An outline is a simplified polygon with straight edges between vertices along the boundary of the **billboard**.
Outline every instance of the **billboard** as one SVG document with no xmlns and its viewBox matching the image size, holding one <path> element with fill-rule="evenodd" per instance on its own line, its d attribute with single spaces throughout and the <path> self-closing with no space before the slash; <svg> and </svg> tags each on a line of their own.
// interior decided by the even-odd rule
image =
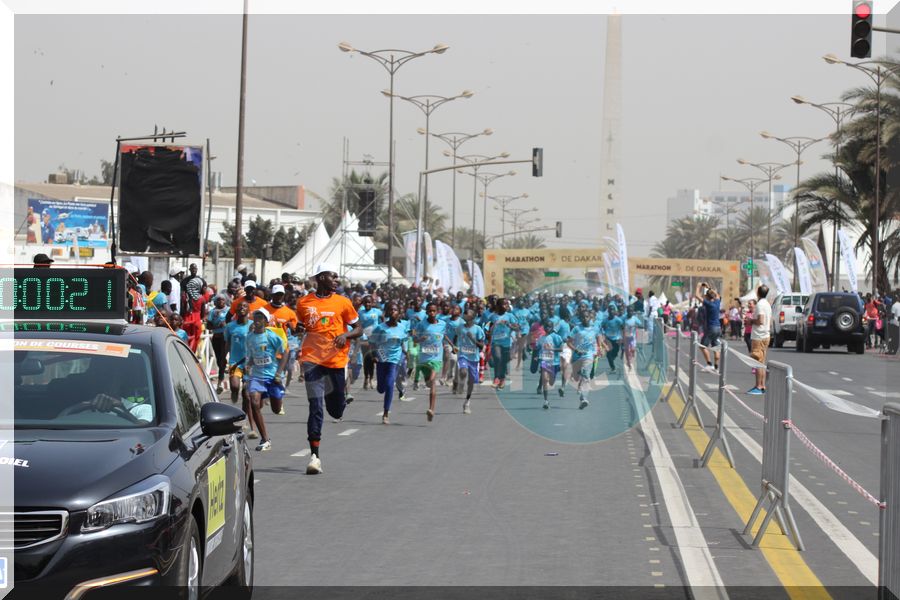
<svg viewBox="0 0 900 600">
<path fill-rule="evenodd" d="M 26 243 L 31 244 L 66 246 L 70 247 L 76 244 L 80 247 L 103 248 L 108 247 L 109 215 L 109 203 L 101 201 L 55 200 L 29 198 L 26 217 L 27 229 Z"/>
</svg>

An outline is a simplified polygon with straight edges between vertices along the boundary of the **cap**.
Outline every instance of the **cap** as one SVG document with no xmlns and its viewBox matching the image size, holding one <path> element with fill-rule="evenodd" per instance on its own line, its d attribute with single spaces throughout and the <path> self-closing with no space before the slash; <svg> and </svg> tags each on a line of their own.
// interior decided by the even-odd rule
<svg viewBox="0 0 900 600">
<path fill-rule="evenodd" d="M 180 273 L 184 273 L 184 268 L 180 266 L 175 266 L 177 267 L 172 267 L 169 271 L 169 276 L 174 276 Z"/>
<path fill-rule="evenodd" d="M 259 308 L 253 311 L 253 313 L 254 319 L 257 314 L 261 314 L 265 316 L 267 322 L 271 320 L 271 316 L 269 312 L 267 310 L 263 308 Z"/>
<path fill-rule="evenodd" d="M 636 288 L 635 293 L 636 294 L 642 294 L 642 288 Z"/>
<path fill-rule="evenodd" d="M 322 273 L 329 272 L 338 273 L 338 271 L 332 264 L 326 263 L 321 263 L 316 266 L 312 276 L 317 276 Z"/>
<path fill-rule="evenodd" d="M 256 281 L 252 280 L 248 280 L 244 282 L 244 288 L 255 288 L 258 286 L 257 285 Z"/>
<path fill-rule="evenodd" d="M 279 284 L 276 284 L 272 286 L 271 290 L 271 294 L 273 295 L 279 293 L 285 293 L 285 289 L 283 285 Z"/>
<path fill-rule="evenodd" d="M 45 253 L 40 253 L 33 256 L 33 264 L 48 264 L 56 262 Z"/>
<path fill-rule="evenodd" d="M 249 269 L 247 265 L 242 263 L 237 266 L 236 271 L 240 272 L 240 271 Z"/>
</svg>

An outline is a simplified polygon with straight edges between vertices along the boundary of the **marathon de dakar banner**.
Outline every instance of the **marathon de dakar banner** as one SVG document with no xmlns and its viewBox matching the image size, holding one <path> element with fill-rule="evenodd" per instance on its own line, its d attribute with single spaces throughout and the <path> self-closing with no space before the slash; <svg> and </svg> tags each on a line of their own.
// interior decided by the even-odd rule
<svg viewBox="0 0 900 600">
<path fill-rule="evenodd" d="M 853 248 L 847 235 L 843 229 L 839 229 L 838 232 L 840 243 L 841 256 L 844 264 L 846 274 L 850 284 L 851 292 L 858 293 L 858 286 L 857 275 L 855 265 L 855 259 L 853 253 Z"/>
<path fill-rule="evenodd" d="M 766 260 L 769 266 L 777 290 L 779 294 L 790 293 L 792 285 L 786 269 L 780 260 L 772 254 L 765 254 Z"/>
<path fill-rule="evenodd" d="M 808 238 L 801 238 L 801 244 L 806 256 L 808 259 L 809 270 L 813 292 L 823 292 L 828 290 L 828 278 L 826 266 L 821 251 L 816 243 L 812 240 Z"/>
<path fill-rule="evenodd" d="M 623 288 L 623 294 L 625 298 L 630 291 L 628 268 L 627 249 L 624 231 L 620 224 L 616 224 L 618 240 L 618 251 L 621 268 L 621 280 Z"/>
<path fill-rule="evenodd" d="M 63 246 L 73 246 L 99 248 L 106 248 L 108 244 L 109 218 L 109 202 L 76 201 L 37 199 L 29 198 L 27 208 L 27 228 L 26 243 Z"/>
<path fill-rule="evenodd" d="M 795 246 L 794 251 L 797 264 L 799 285 L 801 294 L 807 295 L 811 294 L 813 289 L 812 284 L 810 270 L 811 272 L 809 261 L 806 255 L 801 248 Z"/>
</svg>

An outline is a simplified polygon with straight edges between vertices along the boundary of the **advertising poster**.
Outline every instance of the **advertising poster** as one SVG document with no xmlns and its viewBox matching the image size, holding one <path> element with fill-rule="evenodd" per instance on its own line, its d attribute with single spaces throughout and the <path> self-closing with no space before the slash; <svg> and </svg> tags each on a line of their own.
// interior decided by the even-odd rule
<svg viewBox="0 0 900 600">
<path fill-rule="evenodd" d="M 68 200 L 50 200 L 29 198 L 27 209 L 27 232 L 26 243 L 31 244 L 66 246 L 71 247 L 77 244 L 79 247 L 104 248 L 108 247 L 109 215 L 109 202 Z"/>
</svg>

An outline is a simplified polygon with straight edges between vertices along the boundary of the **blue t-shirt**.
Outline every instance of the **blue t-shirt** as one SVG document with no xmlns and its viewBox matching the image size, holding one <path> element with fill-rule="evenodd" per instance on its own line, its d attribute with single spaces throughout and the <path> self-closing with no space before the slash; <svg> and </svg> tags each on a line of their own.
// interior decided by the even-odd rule
<svg viewBox="0 0 900 600">
<path fill-rule="evenodd" d="M 720 311 L 721 300 L 717 299 L 712 301 L 705 299 L 703 301 L 703 306 L 705 310 L 706 320 L 706 326 L 707 330 L 717 328 L 721 328 Z"/>
<path fill-rule="evenodd" d="M 458 330 L 457 344 L 459 349 L 459 357 L 467 360 L 471 362 L 478 362 L 480 349 L 476 342 L 484 343 L 486 336 L 483 328 L 474 323 L 471 327 L 461 326 Z"/>
<path fill-rule="evenodd" d="M 229 365 L 235 365 L 246 358 L 245 345 L 247 336 L 249 332 L 250 325 L 249 321 L 241 325 L 237 320 L 232 320 L 226 325 L 224 334 L 226 341 L 230 343 L 229 354 Z"/>
<path fill-rule="evenodd" d="M 608 318 L 602 323 L 602 332 L 606 338 L 613 341 L 617 341 L 621 339 L 625 320 L 619 316 Z"/>
<path fill-rule="evenodd" d="M 211 327 L 210 331 L 215 334 L 224 333 L 225 325 L 225 319 L 229 309 L 227 306 L 223 308 L 214 308 L 209 312 L 208 321 Z"/>
<path fill-rule="evenodd" d="M 445 322 L 438 320 L 433 324 L 425 320 L 417 323 L 414 327 L 414 332 L 413 336 L 420 345 L 419 363 L 435 361 L 440 362 L 443 360 L 443 339 L 445 335 L 447 326 Z"/>
<path fill-rule="evenodd" d="M 452 317 L 446 320 L 447 327 L 446 335 L 451 341 L 455 341 L 461 330 L 465 327 L 465 323 L 463 319 L 459 317 L 453 319 Z"/>
<path fill-rule="evenodd" d="M 571 327 L 568 322 L 562 319 L 557 318 L 555 322 L 555 333 L 559 334 L 562 339 L 568 339 L 571 334 Z"/>
<path fill-rule="evenodd" d="M 245 343 L 247 363 L 250 368 L 252 378 L 262 380 L 270 380 L 274 378 L 279 364 L 277 356 L 278 352 L 286 352 L 287 348 L 284 341 L 280 336 L 269 329 L 265 329 L 262 333 L 251 332 L 247 334 Z"/>
<path fill-rule="evenodd" d="M 492 314 L 490 318 L 492 323 L 491 334 L 491 342 L 492 346 L 507 348 L 511 348 L 513 330 L 509 324 L 516 324 L 517 320 L 513 314 L 507 313 L 501 314 Z"/>
<path fill-rule="evenodd" d="M 411 325 L 414 325 L 418 322 L 427 320 L 427 314 L 425 310 L 421 308 L 419 311 L 415 311 L 409 307 L 406 312 L 406 317 L 408 321 L 410 321 Z"/>
<path fill-rule="evenodd" d="M 187 332 L 182 329 L 178 329 L 174 332 L 180 339 L 186 343 L 188 343 L 189 339 Z"/>
<path fill-rule="evenodd" d="M 643 320 L 636 315 L 633 315 L 624 321 L 624 332 L 626 336 L 633 337 L 636 333 L 636 329 L 643 328 Z"/>
<path fill-rule="evenodd" d="M 375 327 L 381 320 L 383 314 L 382 310 L 373 306 L 373 307 L 367 310 L 362 308 L 358 312 L 359 321 L 363 329 L 365 338 L 364 339 L 370 336 Z"/>
<path fill-rule="evenodd" d="M 555 366 L 559 366 L 560 362 L 560 352 L 562 348 L 563 341 L 559 334 L 555 333 L 551 333 L 541 337 L 538 341 L 537 348 L 541 362 L 551 363 Z"/>
<path fill-rule="evenodd" d="M 572 332 L 570 339 L 575 348 L 573 352 L 573 360 L 592 359 L 596 353 L 596 339 L 597 333 L 594 327 L 576 326 Z"/>
<path fill-rule="evenodd" d="M 409 332 L 404 322 L 398 322 L 396 326 L 391 327 L 386 322 L 382 322 L 376 325 L 369 338 L 370 344 L 374 346 L 375 351 L 378 361 L 388 363 L 398 364 L 402 361 L 403 349 L 409 337 Z"/>
</svg>

